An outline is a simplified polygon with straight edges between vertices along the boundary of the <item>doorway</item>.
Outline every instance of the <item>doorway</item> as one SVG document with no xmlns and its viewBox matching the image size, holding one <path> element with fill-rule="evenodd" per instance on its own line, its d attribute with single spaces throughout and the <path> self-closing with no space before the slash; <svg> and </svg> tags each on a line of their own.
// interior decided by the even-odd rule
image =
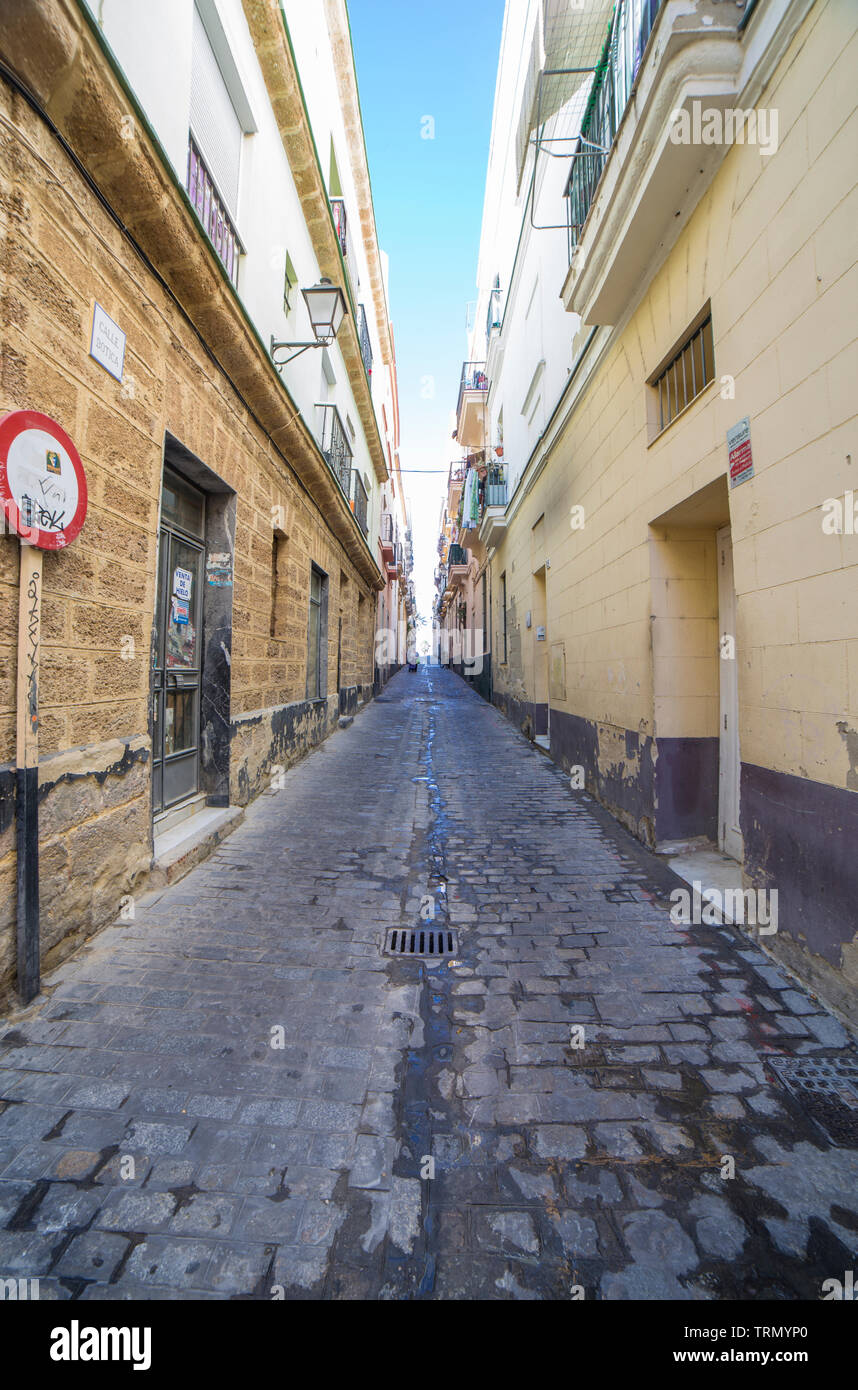
<svg viewBox="0 0 858 1390">
<path fill-rule="evenodd" d="M 164 472 L 159 536 L 152 678 L 153 723 L 153 815 L 157 816 L 200 792 L 200 704 L 202 669 L 202 601 L 205 525 L 205 494 L 166 468 Z"/>
<path fill-rule="evenodd" d="M 717 530 L 717 543 L 719 630 L 719 684 L 720 710 L 719 733 L 719 813 L 718 818 L 719 848 L 728 856 L 739 861 L 743 860 L 743 844 L 740 826 L 740 757 L 738 719 L 739 710 L 738 691 L 738 665 L 736 639 L 737 612 L 733 564 L 733 552 L 730 526 Z"/>
<path fill-rule="evenodd" d="M 533 632 L 534 694 L 534 740 L 547 750 L 550 746 L 549 650 L 548 633 L 546 569 L 544 564 L 533 575 L 533 605 L 532 618 Z"/>
</svg>

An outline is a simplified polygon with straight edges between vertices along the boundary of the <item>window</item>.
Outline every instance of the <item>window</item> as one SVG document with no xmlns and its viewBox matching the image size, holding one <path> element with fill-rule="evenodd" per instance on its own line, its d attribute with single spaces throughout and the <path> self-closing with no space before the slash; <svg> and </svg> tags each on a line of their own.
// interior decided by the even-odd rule
<svg viewBox="0 0 858 1390">
<path fill-rule="evenodd" d="M 207 6 L 208 28 L 196 3 L 193 9 L 192 63 L 187 185 L 189 197 L 210 239 L 232 282 L 236 284 L 241 246 L 235 224 L 243 134 L 255 128 L 246 101 L 236 83 L 237 77 L 229 52 L 218 39 L 223 37 L 215 13 Z M 226 75 L 213 45 L 212 33 L 230 70 Z M 232 80 L 232 93 L 227 80 L 228 75 Z"/>
<path fill-rule="evenodd" d="M 327 579 L 322 571 L 312 565 L 310 580 L 307 681 L 307 699 L 312 700 L 324 698 L 326 692 L 327 588 Z"/>
<path fill-rule="evenodd" d="M 342 198 L 343 192 L 333 138 L 331 136 L 330 149 L 329 174 L 329 196 L 332 198 Z"/>
<path fill-rule="evenodd" d="M 285 621 L 286 615 L 283 611 L 282 597 L 286 579 L 287 549 L 287 538 L 283 533 L 275 530 L 272 541 L 271 578 L 270 637 L 276 639 L 285 637 Z"/>
<path fill-rule="evenodd" d="M 650 382 L 655 397 L 657 414 L 657 433 L 666 428 L 715 377 L 711 313 L 707 314 L 680 348 Z"/>
<path fill-rule="evenodd" d="M 507 585 L 505 571 L 500 577 L 501 589 L 502 631 L 502 663 L 507 663 Z"/>
<path fill-rule="evenodd" d="M 287 250 L 286 256 L 284 280 L 284 293 L 283 300 L 284 310 L 287 316 L 294 306 L 293 293 L 298 284 L 298 276 Z"/>
<path fill-rule="evenodd" d="M 243 133 L 242 126 L 198 8 L 193 7 L 193 47 L 191 101 L 191 128 L 219 194 L 231 213 L 235 214 L 238 192 L 240 159 Z"/>
</svg>

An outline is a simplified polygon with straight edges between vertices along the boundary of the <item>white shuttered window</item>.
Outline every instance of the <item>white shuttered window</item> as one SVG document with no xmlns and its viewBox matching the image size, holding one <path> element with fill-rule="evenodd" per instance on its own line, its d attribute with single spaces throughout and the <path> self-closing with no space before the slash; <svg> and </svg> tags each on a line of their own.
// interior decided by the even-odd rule
<svg viewBox="0 0 858 1390">
<path fill-rule="evenodd" d="M 191 130 L 212 178 L 229 211 L 235 215 L 237 205 L 242 134 L 242 128 L 196 5 L 194 5 L 193 52 L 191 106 Z"/>
</svg>

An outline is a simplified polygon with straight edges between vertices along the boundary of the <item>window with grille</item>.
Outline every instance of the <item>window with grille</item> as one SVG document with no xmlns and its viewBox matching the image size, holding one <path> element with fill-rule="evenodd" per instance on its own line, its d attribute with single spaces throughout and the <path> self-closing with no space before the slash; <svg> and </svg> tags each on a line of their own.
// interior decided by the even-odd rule
<svg viewBox="0 0 858 1390">
<path fill-rule="evenodd" d="M 193 24 L 190 123 L 188 150 L 187 190 L 198 216 L 233 284 L 237 284 L 239 260 L 242 249 L 235 222 L 244 131 L 255 129 L 248 109 L 241 119 L 198 5 L 193 5 Z M 246 108 L 246 101 L 238 90 L 235 98 L 240 108 Z M 212 21 L 211 6 L 206 6 Z"/>
<path fill-rule="evenodd" d="M 235 216 L 238 192 L 243 129 L 196 4 L 193 10 L 193 47 L 191 105 L 191 129 L 219 195 L 231 215 Z"/>
<path fill-rule="evenodd" d="M 327 578 L 322 571 L 312 565 L 310 579 L 310 591 L 308 637 L 307 698 L 311 700 L 324 697 L 326 685 L 327 584 Z"/>
<path fill-rule="evenodd" d="M 666 428 L 715 377 L 711 313 L 707 315 L 668 363 L 650 382 L 656 398 L 657 418 L 657 433 Z"/>
</svg>

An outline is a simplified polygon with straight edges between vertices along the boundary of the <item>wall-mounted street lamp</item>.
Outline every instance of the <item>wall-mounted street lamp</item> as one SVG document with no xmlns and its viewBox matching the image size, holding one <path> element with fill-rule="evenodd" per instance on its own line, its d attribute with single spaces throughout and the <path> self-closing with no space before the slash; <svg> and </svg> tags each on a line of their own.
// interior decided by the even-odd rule
<svg viewBox="0 0 858 1390">
<path fill-rule="evenodd" d="M 318 284 L 302 291 L 315 337 L 315 341 L 300 343 L 276 342 L 272 334 L 270 348 L 273 361 L 278 370 L 306 350 L 330 345 L 336 338 L 347 311 L 346 301 L 341 289 L 323 276 Z M 290 351 L 290 356 L 280 361 L 276 360 L 275 353 L 285 349 Z"/>
</svg>

